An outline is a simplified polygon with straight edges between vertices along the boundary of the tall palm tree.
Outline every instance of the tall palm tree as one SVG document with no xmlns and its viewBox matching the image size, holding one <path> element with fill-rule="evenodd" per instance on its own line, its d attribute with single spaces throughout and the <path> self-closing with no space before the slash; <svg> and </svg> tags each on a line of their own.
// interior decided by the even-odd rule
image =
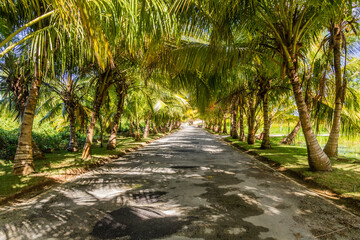
<svg viewBox="0 0 360 240">
<path fill-rule="evenodd" d="M 328 37 L 329 44 L 329 48 L 333 53 L 333 65 L 335 80 L 335 105 L 331 129 L 328 141 L 324 148 L 324 152 L 330 157 L 338 156 L 338 147 L 339 135 L 341 128 L 341 114 L 346 94 L 347 85 L 346 66 L 344 69 L 344 73 L 342 73 L 341 60 L 342 50 L 345 54 L 344 61 L 346 65 L 347 57 L 347 45 L 345 29 L 354 29 L 356 34 L 355 27 L 352 25 L 356 24 L 356 20 L 353 15 L 353 3 L 350 1 L 334 1 L 334 7 L 329 9 L 329 15 L 330 21 L 328 29 L 330 33 Z"/>
<path fill-rule="evenodd" d="M 118 130 L 119 122 L 121 118 L 124 106 L 125 100 L 125 98 L 127 94 L 128 83 L 125 78 L 123 80 L 116 83 L 115 85 L 117 96 L 117 104 L 116 113 L 114 117 L 113 124 L 112 124 L 110 136 L 108 141 L 107 148 L 108 150 L 115 149 L 116 147 L 116 139 Z"/>
</svg>

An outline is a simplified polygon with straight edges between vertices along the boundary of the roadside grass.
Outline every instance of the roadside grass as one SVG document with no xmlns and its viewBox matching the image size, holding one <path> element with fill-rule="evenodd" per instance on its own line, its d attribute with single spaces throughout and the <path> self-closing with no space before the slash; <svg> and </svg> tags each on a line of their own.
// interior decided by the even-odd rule
<svg viewBox="0 0 360 240">
<path fill-rule="evenodd" d="M 4 160 L 0 159 L 0 200 L 19 192 L 26 191 L 32 188 L 48 182 L 61 182 L 71 177 L 82 173 L 93 166 L 101 165 L 112 158 L 116 158 L 122 155 L 131 149 L 142 146 L 148 141 L 167 135 L 160 132 L 158 135 L 153 135 L 148 138 L 144 138 L 140 141 L 136 141 L 131 137 L 127 137 L 119 136 L 117 139 L 117 148 L 113 150 L 107 150 L 105 141 L 102 149 L 99 143 L 94 144 L 92 148 L 92 158 L 85 161 L 81 159 L 81 149 L 77 152 L 73 153 L 63 150 L 55 151 L 51 153 L 46 153 L 44 159 L 35 160 L 35 172 L 26 176 L 15 176 L 12 171 L 13 166 L 12 161 Z"/>
<path fill-rule="evenodd" d="M 257 140 L 254 145 L 249 145 L 245 142 L 241 142 L 237 139 L 233 139 L 230 137 L 225 138 L 234 144 L 238 145 L 242 148 L 256 153 L 271 160 L 280 164 L 284 167 L 292 171 L 298 172 L 307 178 L 311 179 L 320 184 L 325 186 L 344 197 L 351 197 L 360 200 L 360 160 L 353 158 L 345 158 L 341 156 L 338 158 L 331 158 L 333 170 L 332 172 L 314 172 L 309 170 L 308 164 L 306 147 L 301 146 L 285 145 L 279 143 L 282 137 L 272 137 L 271 140 L 272 149 L 266 150 L 260 149 L 261 141 Z"/>
</svg>

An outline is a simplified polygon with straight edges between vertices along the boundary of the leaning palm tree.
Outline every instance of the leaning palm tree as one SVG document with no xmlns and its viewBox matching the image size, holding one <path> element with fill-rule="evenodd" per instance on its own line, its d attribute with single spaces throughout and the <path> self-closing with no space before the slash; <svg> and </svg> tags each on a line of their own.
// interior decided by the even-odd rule
<svg viewBox="0 0 360 240">
<path fill-rule="evenodd" d="M 14 53 L 10 51 L 7 56 L 5 56 L 2 63 L 0 63 L 0 69 L 2 73 L 0 77 L 0 91 L 2 94 L 3 98 L 8 100 L 7 103 L 9 107 L 14 109 L 16 113 L 15 119 L 19 119 L 22 121 L 24 113 L 26 101 L 29 95 L 29 87 L 31 80 L 29 61 L 21 58 Z M 44 156 L 43 152 L 39 148 L 32 138 L 32 153 L 34 158 L 43 158 Z"/>
<path fill-rule="evenodd" d="M 125 78 L 123 78 L 123 80 L 116 83 L 115 86 L 117 97 L 116 111 L 111 129 L 111 131 L 107 146 L 108 151 L 109 150 L 117 148 L 116 147 L 116 141 L 119 123 L 119 122 L 121 118 L 124 106 L 125 100 L 125 98 L 127 94 L 127 89 L 129 84 Z"/>
</svg>

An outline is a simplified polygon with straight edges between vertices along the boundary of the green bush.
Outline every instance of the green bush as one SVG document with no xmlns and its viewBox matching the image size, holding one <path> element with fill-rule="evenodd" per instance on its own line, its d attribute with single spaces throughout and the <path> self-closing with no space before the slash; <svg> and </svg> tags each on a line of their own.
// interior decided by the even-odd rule
<svg viewBox="0 0 360 240">
<path fill-rule="evenodd" d="M 33 138 L 34 140 L 42 151 L 47 152 L 57 150 L 65 150 L 68 146 L 70 134 L 69 133 L 69 129 L 65 128 L 62 132 L 57 131 L 49 124 L 46 123 L 40 126 L 39 128 L 37 124 L 34 124 Z M 18 142 L 18 138 L 20 131 L 19 127 L 19 123 L 12 121 L 8 119 L 0 119 L 0 159 L 13 160 L 15 155 Z M 77 142 L 80 148 L 84 145 L 86 138 L 85 134 L 76 133 Z"/>
</svg>

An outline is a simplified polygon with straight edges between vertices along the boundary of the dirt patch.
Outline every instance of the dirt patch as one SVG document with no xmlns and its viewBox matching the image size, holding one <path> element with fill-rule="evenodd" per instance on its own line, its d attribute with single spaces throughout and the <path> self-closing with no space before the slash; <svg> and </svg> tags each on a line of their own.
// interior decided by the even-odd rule
<svg viewBox="0 0 360 240">
<path fill-rule="evenodd" d="M 288 169 L 284 167 L 280 164 L 272 160 L 258 154 L 256 152 L 250 151 L 226 139 L 223 140 L 237 148 L 243 152 L 252 156 L 256 159 L 266 164 L 272 168 L 291 178 L 295 180 L 299 183 L 310 189 L 315 192 L 337 205 L 344 207 L 356 215 L 360 216 L 360 200 L 355 199 L 350 197 L 343 197 L 338 193 L 328 187 L 316 182 L 312 179 L 305 176 L 299 172 L 293 171 Z"/>
<path fill-rule="evenodd" d="M 304 225 L 308 225 L 311 230 L 311 232 L 316 238 L 323 239 L 359 239 L 353 236 L 360 236 L 360 224 L 357 219 L 350 215 L 346 214 L 339 214 L 339 212 L 329 210 L 330 204 L 325 204 L 319 205 L 316 197 L 310 197 L 305 200 L 300 201 L 299 208 L 302 212 L 302 215 L 307 217 L 305 218 L 301 217 L 295 218 L 294 215 L 294 220 Z M 319 216 L 317 215 L 322 215 L 322 222 L 318 222 L 314 216 Z"/>
</svg>

